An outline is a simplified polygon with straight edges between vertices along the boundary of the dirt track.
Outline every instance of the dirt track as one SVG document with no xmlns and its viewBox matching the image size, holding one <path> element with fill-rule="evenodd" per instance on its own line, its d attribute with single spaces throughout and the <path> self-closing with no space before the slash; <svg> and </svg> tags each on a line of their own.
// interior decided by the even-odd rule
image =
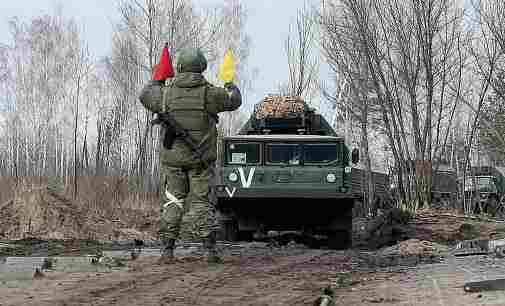
<svg viewBox="0 0 505 306">
<path fill-rule="evenodd" d="M 96 273 L 54 274 L 49 273 L 45 279 L 30 281 L 27 287 L 17 285 L 13 288 L 1 287 L 2 305 L 156 305 L 304 305 L 311 302 L 324 285 L 328 285 L 328 266 L 318 265 L 318 258 L 335 252 L 320 250 L 289 250 L 290 255 L 284 254 L 259 255 L 255 250 L 248 250 L 249 254 L 225 257 L 225 265 L 211 266 L 202 261 L 187 260 L 170 266 L 154 266 L 155 258 L 146 258 L 131 264 L 129 271 L 120 271 L 96 275 Z M 338 257 L 345 258 L 341 251 Z"/>
<path fill-rule="evenodd" d="M 326 286 L 334 288 L 336 305 L 488 305 L 505 305 L 505 291 L 466 294 L 462 289 L 465 282 L 505 276 L 505 260 L 486 256 L 474 256 L 457 258 L 447 255 L 443 262 L 427 264 L 434 258 L 410 257 L 383 258 L 380 251 L 369 252 L 353 250 L 339 251 L 309 249 L 298 246 L 269 248 L 265 243 L 222 245 L 225 263 L 221 265 L 210 265 L 199 259 L 191 256 L 170 266 L 159 266 L 154 263 L 158 259 L 153 256 L 142 257 L 136 261 L 129 261 L 126 268 L 94 272 L 45 272 L 46 277 L 35 280 L 17 280 L 0 282 L 0 306 L 15 305 L 212 305 L 311 305 Z M 439 236 L 441 241 L 458 234 L 459 218 L 437 216 L 437 220 L 424 220 L 416 225 L 415 232 L 418 237 L 435 238 Z M 476 222 L 477 232 L 486 236 L 491 232 L 503 233 L 503 224 Z"/>
<path fill-rule="evenodd" d="M 449 259 L 439 264 L 427 264 L 415 267 L 398 266 L 375 268 L 364 260 L 368 253 L 348 251 L 313 250 L 300 248 L 270 249 L 252 247 L 227 250 L 224 265 L 210 265 L 200 260 L 190 257 L 171 266 L 158 266 L 154 264 L 156 257 L 144 257 L 137 261 L 129 263 L 126 270 L 103 273 L 73 273 L 47 272 L 43 279 L 20 282 L 4 282 L 0 288 L 0 305 L 210 305 L 311 305 L 324 287 L 329 285 L 335 288 L 337 305 L 376 305 L 380 303 L 387 305 L 505 305 L 505 293 L 484 293 L 480 299 L 477 294 L 465 294 L 462 289 L 463 283 L 483 275 L 480 271 L 487 271 L 494 274 L 505 274 L 505 265 L 500 261 L 485 257 Z"/>
</svg>

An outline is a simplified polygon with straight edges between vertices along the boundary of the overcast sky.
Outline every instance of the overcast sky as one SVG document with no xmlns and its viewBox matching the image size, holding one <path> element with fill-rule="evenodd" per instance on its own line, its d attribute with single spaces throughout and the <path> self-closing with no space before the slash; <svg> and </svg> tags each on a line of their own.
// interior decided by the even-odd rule
<svg viewBox="0 0 505 306">
<path fill-rule="evenodd" d="M 298 8 L 303 7 L 305 0 L 248 0 L 244 2 L 249 12 L 247 27 L 248 32 L 252 39 L 252 49 L 250 55 L 250 65 L 257 68 L 259 73 L 254 83 L 254 92 L 247 95 L 248 104 L 254 104 L 264 95 L 278 91 L 278 85 L 287 79 L 287 64 L 283 46 L 283 42 L 289 30 L 289 24 L 294 22 Z M 85 38 L 88 42 L 93 55 L 100 56 L 110 54 L 112 26 L 119 20 L 115 0 L 68 0 L 64 1 L 58 0 L 1 0 L 0 9 L 0 43 L 9 43 L 11 39 L 7 23 L 9 19 L 15 16 L 26 18 L 43 14 L 53 14 L 58 4 L 63 3 L 63 11 L 65 15 L 75 17 L 84 31 Z M 222 2 L 217 0 L 193 0 L 194 5 L 207 7 Z M 308 4 L 317 4 L 319 0 L 308 0 Z"/>
</svg>

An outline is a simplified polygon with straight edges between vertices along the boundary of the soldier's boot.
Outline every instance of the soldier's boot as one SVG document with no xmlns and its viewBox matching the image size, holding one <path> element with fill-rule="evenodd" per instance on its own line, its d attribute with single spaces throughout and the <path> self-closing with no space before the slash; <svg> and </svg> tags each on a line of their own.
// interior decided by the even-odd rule
<svg viewBox="0 0 505 306">
<path fill-rule="evenodd" d="M 167 239 L 163 244 L 163 248 L 161 256 L 159 260 L 158 259 L 158 264 L 170 264 L 174 262 L 175 262 L 174 252 L 175 244 L 175 239 Z"/>
<path fill-rule="evenodd" d="M 216 246 L 216 234 L 217 233 L 213 232 L 203 240 L 203 244 L 205 251 L 206 259 L 208 263 L 221 263 L 223 262 L 221 258 L 218 253 Z"/>
</svg>

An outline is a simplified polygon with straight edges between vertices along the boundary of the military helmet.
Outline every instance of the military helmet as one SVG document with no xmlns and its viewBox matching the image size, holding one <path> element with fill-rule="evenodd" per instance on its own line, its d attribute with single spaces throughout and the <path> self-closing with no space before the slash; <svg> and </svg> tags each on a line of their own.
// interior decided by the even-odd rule
<svg viewBox="0 0 505 306">
<path fill-rule="evenodd" d="M 178 52 L 177 59 L 177 72 L 188 72 L 201 73 L 205 71 L 207 67 L 207 61 L 200 49 L 192 48 L 186 48 Z"/>
</svg>

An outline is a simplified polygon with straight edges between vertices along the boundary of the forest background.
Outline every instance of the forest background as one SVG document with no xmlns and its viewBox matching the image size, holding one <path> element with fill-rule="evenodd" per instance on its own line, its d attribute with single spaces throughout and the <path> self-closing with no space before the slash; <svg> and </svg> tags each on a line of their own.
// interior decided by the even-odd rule
<svg viewBox="0 0 505 306">
<path fill-rule="evenodd" d="M 304 2 L 291 22 L 283 23 L 272 21 L 272 26 L 286 28 L 286 35 L 282 39 L 282 50 L 271 51 L 272 46 L 260 46 L 258 54 L 252 53 L 254 27 L 247 26 L 251 3 L 238 0 L 226 0 L 208 5 L 195 0 L 124 0 L 115 2 L 119 19 L 112 26 L 110 54 L 93 55 L 85 38 L 86 21 L 63 13 L 63 7 L 56 7 L 53 14 L 8 19 L 9 36 L 0 47 L 0 203 L 12 198 L 18 191 L 42 184 L 57 186 L 88 210 L 113 218 L 122 208 L 157 209 L 159 181 L 158 149 L 160 145 L 159 129 L 148 124 L 153 116 L 138 103 L 138 92 L 151 76 L 165 42 L 169 44 L 173 62 L 177 62 L 177 51 L 185 47 L 200 47 L 210 61 L 206 77 L 218 85 L 217 70 L 228 48 L 232 49 L 236 60 L 238 84 L 246 100 L 242 109 L 221 116 L 219 125 L 220 137 L 235 133 L 262 96 L 275 93 L 300 95 L 321 112 L 351 147 L 359 147 L 362 155 L 360 167 L 392 173 L 400 186 L 399 205 L 414 212 L 421 204 L 429 204 L 430 185 L 428 175 L 419 169 L 417 174 L 409 171 L 409 163 L 414 160 L 437 167 L 444 165 L 454 168 L 460 176 L 472 165 L 482 164 L 503 165 L 505 142 L 505 119 L 503 71 L 505 48 L 505 5 L 501 1 L 415 0 L 325 0 Z M 285 77 L 272 82 L 270 92 L 259 92 L 255 84 L 260 83 L 261 69 L 251 59 L 269 52 L 284 53 L 285 61 L 275 69 L 284 72 Z M 374 196 L 371 184 L 366 194 L 370 205 Z"/>
</svg>

